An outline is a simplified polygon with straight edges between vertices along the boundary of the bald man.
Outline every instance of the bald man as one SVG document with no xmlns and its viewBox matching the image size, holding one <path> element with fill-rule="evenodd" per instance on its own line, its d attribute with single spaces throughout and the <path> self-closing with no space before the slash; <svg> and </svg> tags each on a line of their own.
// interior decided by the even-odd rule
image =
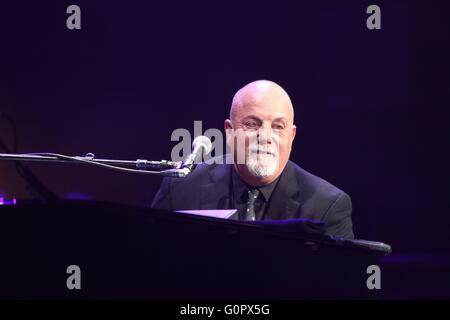
<svg viewBox="0 0 450 320">
<path fill-rule="evenodd" d="M 277 84 L 271 81 L 259 80 L 248 84 L 239 90 L 233 98 L 229 117 L 224 123 L 228 146 L 232 152 L 222 157 L 220 163 L 206 164 L 200 164 L 187 178 L 164 178 L 160 188 L 153 201 L 152 207 L 170 210 L 221 209 L 235 208 L 239 213 L 233 217 L 240 220 L 278 220 L 303 218 L 324 221 L 325 234 L 347 238 L 354 238 L 351 218 L 352 206 L 350 198 L 346 193 L 324 180 L 308 172 L 289 160 L 293 141 L 296 135 L 296 127 L 294 123 L 294 110 L 288 94 Z"/>
</svg>

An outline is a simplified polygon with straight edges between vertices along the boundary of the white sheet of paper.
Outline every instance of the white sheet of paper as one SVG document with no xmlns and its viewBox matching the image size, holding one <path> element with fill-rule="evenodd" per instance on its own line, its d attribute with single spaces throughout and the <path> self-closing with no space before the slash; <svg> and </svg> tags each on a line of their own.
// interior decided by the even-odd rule
<svg viewBox="0 0 450 320">
<path fill-rule="evenodd" d="M 221 209 L 219 210 L 180 210 L 175 212 L 177 212 L 191 214 L 218 218 L 227 219 L 237 212 L 237 209 Z"/>
</svg>

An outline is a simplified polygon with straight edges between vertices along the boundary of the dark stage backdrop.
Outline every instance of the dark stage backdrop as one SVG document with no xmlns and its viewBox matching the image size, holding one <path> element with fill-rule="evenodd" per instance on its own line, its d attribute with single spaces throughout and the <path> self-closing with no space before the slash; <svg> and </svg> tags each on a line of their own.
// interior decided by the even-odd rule
<svg viewBox="0 0 450 320">
<path fill-rule="evenodd" d="M 0 112 L 10 115 L 18 125 L 18 152 L 55 152 L 79 156 L 92 151 L 98 158 L 168 160 L 175 142 L 170 141 L 172 130 L 185 127 L 192 132 L 195 120 L 202 120 L 204 129 L 222 127 L 235 91 L 248 82 L 259 79 L 269 79 L 282 84 L 293 100 L 298 131 L 291 158 L 305 169 L 324 178 L 344 190 L 352 197 L 355 235 L 359 238 L 384 241 L 391 244 L 396 252 L 448 252 L 450 247 L 449 186 L 450 88 L 449 11 L 445 1 L 188 1 L 17 1 L 3 9 Z M 162 178 L 121 173 L 93 167 L 59 164 L 55 165 L 28 163 L 29 168 L 52 190 L 61 197 L 86 198 L 149 206 Z M 0 197 L 31 198 L 30 194 L 11 163 L 0 162 Z M 366 8 L 373 3 L 381 7 L 381 30 L 368 30 Z M 71 3 L 81 7 L 81 30 L 68 30 L 66 9 Z M 0 138 L 7 146 L 12 144 L 12 133 L 8 121 L 0 120 Z"/>
</svg>

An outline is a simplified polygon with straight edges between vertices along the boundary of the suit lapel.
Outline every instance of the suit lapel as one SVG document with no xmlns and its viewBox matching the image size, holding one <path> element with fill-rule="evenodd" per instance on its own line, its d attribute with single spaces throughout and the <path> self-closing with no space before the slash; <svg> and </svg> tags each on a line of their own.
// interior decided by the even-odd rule
<svg viewBox="0 0 450 320">
<path fill-rule="evenodd" d="M 209 172 L 210 178 L 210 183 L 200 186 L 200 209 L 224 209 L 229 208 L 229 193 L 230 173 L 231 165 L 223 164 L 225 165 L 216 165 L 212 166 Z"/>
<path fill-rule="evenodd" d="M 298 201 L 300 189 L 293 166 L 288 162 L 272 195 L 264 219 L 267 220 L 277 220 L 297 218 L 299 209 L 301 203 Z M 226 209 L 230 207 L 230 198 L 229 200 L 231 167 L 233 165 L 227 164 L 222 165 L 211 165 L 209 172 L 210 182 L 200 186 L 200 209 Z"/>
<path fill-rule="evenodd" d="M 297 218 L 297 214 L 301 203 L 297 200 L 300 190 L 293 167 L 290 162 L 288 162 L 272 195 L 264 219 L 267 220 L 276 220 Z"/>
</svg>

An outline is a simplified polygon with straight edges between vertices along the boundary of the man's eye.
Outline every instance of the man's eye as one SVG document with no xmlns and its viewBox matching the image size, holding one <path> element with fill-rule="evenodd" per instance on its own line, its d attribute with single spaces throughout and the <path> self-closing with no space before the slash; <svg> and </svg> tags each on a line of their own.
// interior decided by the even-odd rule
<svg viewBox="0 0 450 320">
<path fill-rule="evenodd" d="M 284 126 L 282 125 L 274 125 L 274 127 L 272 128 L 279 130 L 283 130 L 284 128 Z"/>
<path fill-rule="evenodd" d="M 257 126 L 257 123 L 255 122 L 249 122 L 245 123 L 245 126 L 249 128 L 253 128 Z"/>
</svg>

